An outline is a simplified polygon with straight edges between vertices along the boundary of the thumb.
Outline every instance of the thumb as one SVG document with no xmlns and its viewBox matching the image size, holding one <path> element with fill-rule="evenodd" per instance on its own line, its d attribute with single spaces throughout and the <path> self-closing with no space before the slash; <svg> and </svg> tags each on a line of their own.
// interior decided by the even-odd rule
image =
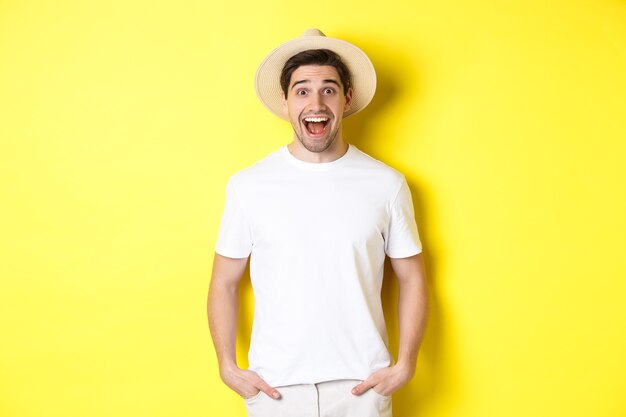
<svg viewBox="0 0 626 417">
<path fill-rule="evenodd" d="M 270 397 L 274 399 L 279 399 L 281 396 L 279 392 L 268 384 L 260 377 L 257 375 L 255 375 L 253 384 L 260 390 Z"/>
<path fill-rule="evenodd" d="M 368 390 L 374 385 L 370 379 L 366 379 L 368 380 L 363 381 L 354 387 L 352 388 L 351 392 L 353 395 L 357 395 L 357 396 L 362 394 Z"/>
</svg>

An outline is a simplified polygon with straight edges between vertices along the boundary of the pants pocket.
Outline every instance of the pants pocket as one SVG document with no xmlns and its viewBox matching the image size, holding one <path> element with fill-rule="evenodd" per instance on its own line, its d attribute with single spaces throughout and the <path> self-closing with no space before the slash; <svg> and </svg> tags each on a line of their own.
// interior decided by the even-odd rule
<svg viewBox="0 0 626 417">
<path fill-rule="evenodd" d="M 380 398 L 385 399 L 390 399 L 391 397 L 392 396 L 387 396 L 379 393 L 373 388 L 369 389 L 377 396 Z"/>
<path fill-rule="evenodd" d="M 263 393 L 264 392 L 260 391 L 258 393 L 250 397 L 244 397 L 244 402 L 248 404 L 253 402 L 257 400 Z"/>
</svg>

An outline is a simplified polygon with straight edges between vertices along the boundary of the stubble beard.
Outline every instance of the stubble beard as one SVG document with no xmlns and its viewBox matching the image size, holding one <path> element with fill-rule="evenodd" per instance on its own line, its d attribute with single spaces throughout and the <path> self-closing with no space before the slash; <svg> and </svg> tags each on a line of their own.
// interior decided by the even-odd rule
<svg viewBox="0 0 626 417">
<path fill-rule="evenodd" d="M 318 139 L 314 141 L 307 138 L 304 132 L 299 133 L 299 129 L 293 129 L 296 136 L 302 145 L 309 151 L 315 153 L 320 153 L 326 151 L 334 142 L 339 132 L 339 125 L 331 131 L 322 139 Z"/>
</svg>

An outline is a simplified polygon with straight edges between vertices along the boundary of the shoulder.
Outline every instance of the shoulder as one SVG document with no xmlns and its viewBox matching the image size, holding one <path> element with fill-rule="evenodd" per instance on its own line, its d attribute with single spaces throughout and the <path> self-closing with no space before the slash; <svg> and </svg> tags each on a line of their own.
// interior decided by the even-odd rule
<svg viewBox="0 0 626 417">
<path fill-rule="evenodd" d="M 391 167 L 385 163 L 364 152 L 352 145 L 352 161 L 356 169 L 362 170 L 369 176 L 375 177 L 379 181 L 385 182 L 388 186 L 392 187 L 394 186 L 399 187 L 405 180 L 404 175 L 399 171 Z"/>
<path fill-rule="evenodd" d="M 260 182 L 269 176 L 274 175 L 278 171 L 283 164 L 283 159 L 281 156 L 282 148 L 272 152 L 262 159 L 249 166 L 238 171 L 231 175 L 229 182 L 229 187 L 246 188 L 253 187 Z"/>
</svg>

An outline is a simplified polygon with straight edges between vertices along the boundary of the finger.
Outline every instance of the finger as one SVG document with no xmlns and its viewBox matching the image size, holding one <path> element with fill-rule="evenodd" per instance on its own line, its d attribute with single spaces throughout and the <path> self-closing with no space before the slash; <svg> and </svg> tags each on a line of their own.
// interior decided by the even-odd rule
<svg viewBox="0 0 626 417">
<path fill-rule="evenodd" d="M 374 385 L 371 380 L 367 379 L 354 387 L 351 391 L 353 395 L 360 395 L 367 391 L 368 390 Z"/>
<path fill-rule="evenodd" d="M 244 392 L 239 392 L 240 396 L 245 399 L 249 399 L 254 397 L 261 392 L 259 390 L 252 386 L 252 388 L 254 391 L 250 393 Z"/>
<path fill-rule="evenodd" d="M 259 390 L 263 392 L 270 397 L 275 399 L 279 399 L 280 397 L 280 393 L 276 389 L 272 387 L 268 384 L 261 378 L 257 375 L 255 375 L 253 379 L 253 383 Z"/>
</svg>

